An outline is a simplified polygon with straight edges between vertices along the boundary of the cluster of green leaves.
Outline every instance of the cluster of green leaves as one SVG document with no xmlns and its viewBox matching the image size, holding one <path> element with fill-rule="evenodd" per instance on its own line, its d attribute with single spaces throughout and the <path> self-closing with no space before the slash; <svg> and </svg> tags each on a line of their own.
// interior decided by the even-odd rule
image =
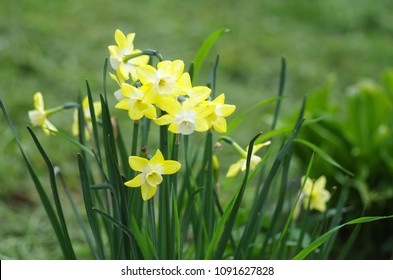
<svg viewBox="0 0 393 280">
<path fill-rule="evenodd" d="M 369 79 L 363 79 L 344 90 L 339 102 L 334 102 L 332 98 L 334 91 L 334 77 L 330 77 L 326 85 L 310 93 L 308 97 L 308 103 L 305 114 L 308 118 L 300 134 L 300 138 L 307 139 L 306 146 L 297 146 L 295 154 L 302 161 L 306 159 L 310 153 L 307 149 L 311 148 L 320 152 L 320 157 L 314 161 L 313 174 L 325 174 L 332 183 L 338 184 L 338 194 L 349 191 L 349 197 L 347 203 L 350 206 L 347 217 L 352 217 L 361 212 L 373 215 L 377 213 L 384 215 L 392 213 L 393 191 L 392 192 L 393 167 L 393 71 L 389 69 L 383 72 L 381 82 Z M 388 236 L 391 228 L 389 224 L 362 232 L 368 236 L 367 240 L 374 240 L 379 250 L 370 247 L 370 252 L 378 252 L 374 256 L 391 255 L 390 250 L 378 251 L 383 247 L 388 248 L 393 245 Z M 381 232 L 377 237 L 373 232 Z"/>
<path fill-rule="evenodd" d="M 298 222 L 292 218 L 301 193 L 288 188 L 290 168 L 294 144 L 304 121 L 305 99 L 294 123 L 290 129 L 276 129 L 285 83 L 285 63 L 283 59 L 276 109 L 271 129 L 265 135 L 258 134 L 250 141 L 244 178 L 228 201 L 223 201 L 216 186 L 217 182 L 213 165 L 213 132 L 206 133 L 202 153 L 192 145 L 192 137 L 181 138 L 181 151 L 178 137 L 169 133 L 165 127 L 160 128 L 160 149 L 166 159 L 178 159 L 181 153 L 184 158 L 185 172 L 165 177 L 158 194 L 158 208 L 155 198 L 143 203 L 139 189 L 126 188 L 123 183 L 136 175 L 128 166 L 128 154 L 146 153 L 145 148 L 148 142 L 150 127 L 148 119 L 133 123 L 131 150 L 126 147 L 121 127 L 111 116 L 106 91 L 107 68 L 104 68 L 104 94 L 100 95 L 102 110 L 102 120 L 95 119 L 92 93 L 87 83 L 87 92 L 92 119 L 93 135 L 91 144 L 86 142 L 84 115 L 80 100 L 78 108 L 79 137 L 78 141 L 60 133 L 55 134 L 81 149 L 77 159 L 85 210 L 84 215 L 79 211 L 62 175 L 54 165 L 32 129 L 28 129 L 47 167 L 50 181 L 50 193 L 43 185 L 18 138 L 2 100 L 0 105 L 18 144 L 31 176 L 57 237 L 65 258 L 74 260 L 76 256 L 69 234 L 58 186 L 60 182 L 74 210 L 91 251 L 91 257 L 97 259 L 245 259 L 256 258 L 303 259 L 309 256 L 313 258 L 328 258 L 333 245 L 329 238 L 343 226 L 368 222 L 391 217 L 363 217 L 340 225 L 347 195 L 341 195 L 332 215 L 326 213 L 313 218 L 311 213 Z M 195 77 L 214 41 L 226 31 L 218 30 L 205 41 L 190 69 L 190 74 Z M 250 170 L 251 157 L 254 143 L 269 140 L 273 142 L 256 169 Z M 212 66 L 209 81 L 214 97 L 218 58 Z M 310 156 L 306 174 L 307 177 L 314 167 L 314 156 Z M 341 166 L 321 150 L 318 154 L 323 154 L 330 164 Z M 314 225 L 318 222 L 311 234 L 307 232 L 310 224 Z M 245 116 L 241 116 L 234 120 L 238 125 Z M 245 198 L 253 201 L 245 206 Z M 239 219 L 240 214 L 247 219 Z"/>
</svg>

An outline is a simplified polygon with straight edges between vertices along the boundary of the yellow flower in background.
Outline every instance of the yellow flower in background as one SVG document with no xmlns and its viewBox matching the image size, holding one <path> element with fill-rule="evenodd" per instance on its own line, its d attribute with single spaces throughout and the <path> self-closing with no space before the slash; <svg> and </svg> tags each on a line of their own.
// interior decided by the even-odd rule
<svg viewBox="0 0 393 280">
<path fill-rule="evenodd" d="M 133 81 L 137 81 L 136 69 L 139 65 L 143 65 L 148 63 L 149 57 L 145 55 L 138 56 L 127 60 L 127 56 L 135 54 L 142 52 L 138 49 L 134 49 L 133 41 L 135 37 L 135 33 L 131 33 L 126 36 L 118 28 L 115 32 L 115 40 L 118 45 L 112 45 L 108 47 L 110 54 L 110 63 L 112 68 L 118 72 L 118 76 L 122 76 L 125 80 L 129 79 L 130 74 Z"/>
<path fill-rule="evenodd" d="M 132 169 L 141 173 L 136 176 L 132 180 L 125 182 L 125 186 L 132 187 L 141 187 L 142 200 L 148 200 L 154 196 L 157 190 L 157 186 L 163 181 L 162 175 L 168 175 L 176 173 L 181 167 L 181 165 L 179 162 L 172 160 L 165 160 L 160 150 L 157 150 L 154 156 L 149 160 L 148 159 L 136 156 L 129 156 L 129 164 Z"/>
<path fill-rule="evenodd" d="M 90 140 L 90 135 L 93 128 L 92 125 L 92 121 L 91 114 L 89 106 L 89 101 L 87 96 L 83 99 L 82 103 L 82 107 L 85 119 L 85 134 L 86 140 Z M 79 134 L 78 114 L 78 110 L 77 109 L 74 111 L 74 115 L 72 127 L 72 133 L 74 136 L 78 136 Z M 95 113 L 95 117 L 97 117 L 102 114 L 101 113 L 101 103 L 98 101 L 93 103 Z"/>
<path fill-rule="evenodd" d="M 59 108 L 58 108 L 51 110 L 45 110 L 44 105 L 44 101 L 41 92 L 36 92 L 34 95 L 34 110 L 30 110 L 28 113 L 29 119 L 33 126 L 38 126 L 42 127 L 45 134 L 48 135 L 50 134 L 50 130 L 57 131 L 59 131 L 57 129 L 47 118 L 49 115 L 57 111 L 59 111 Z"/>
<path fill-rule="evenodd" d="M 150 84 L 152 92 L 157 96 L 157 103 L 162 98 L 170 98 L 182 94 L 176 91 L 177 87 L 178 88 L 177 84 L 179 79 L 183 73 L 184 67 L 184 62 L 180 60 L 176 60 L 174 61 L 162 61 L 158 63 L 156 68 L 150 65 L 142 65 L 137 68 L 137 75 L 141 83 L 145 85 Z"/>
<path fill-rule="evenodd" d="M 234 177 L 241 170 L 243 173 L 246 169 L 247 156 L 249 147 L 247 147 L 244 151 L 234 140 L 231 144 L 240 154 L 242 158 L 235 163 L 230 166 L 228 172 L 227 171 L 226 177 Z M 261 160 L 261 157 L 260 157 L 254 154 L 263 147 L 270 145 L 270 141 L 268 141 L 263 143 L 255 145 L 253 147 L 250 166 L 250 170 L 254 170 Z"/>
<path fill-rule="evenodd" d="M 329 192 L 325 189 L 326 185 L 326 177 L 324 176 L 319 177 L 318 179 L 314 181 L 309 178 L 305 178 L 304 175 L 301 179 L 301 183 L 304 187 L 302 195 L 303 203 L 304 208 L 312 210 L 314 209 L 321 212 L 325 212 L 327 207 L 326 208 L 326 204 L 331 196 Z"/>
<path fill-rule="evenodd" d="M 225 94 L 221 94 L 216 98 L 212 101 L 206 101 L 205 104 L 213 105 L 214 106 L 214 110 L 207 118 L 208 124 L 209 122 L 209 127 L 213 127 L 217 132 L 222 133 L 226 133 L 227 129 L 227 123 L 224 117 L 228 117 L 229 116 L 235 111 L 236 107 L 235 105 L 224 104 L 225 100 Z"/>
<path fill-rule="evenodd" d="M 121 88 L 121 92 L 124 97 L 120 102 L 116 104 L 115 108 L 126 110 L 128 110 L 128 116 L 133 120 L 140 120 L 144 116 L 150 119 L 157 118 L 156 109 L 152 104 L 154 101 L 153 97 L 149 98 L 149 94 L 151 95 L 150 91 L 145 88 L 149 88 L 149 85 L 143 85 L 140 89 L 125 83 L 123 83 Z"/>
<path fill-rule="evenodd" d="M 168 130 L 176 134 L 190 135 L 195 131 L 199 132 L 203 132 L 209 129 L 208 123 L 206 117 L 211 114 L 214 109 L 212 106 L 201 106 L 200 103 L 202 101 L 196 98 L 191 98 L 187 99 L 182 103 L 174 99 L 167 98 L 161 100 L 161 104 L 160 108 L 168 113 L 160 117 L 161 118 L 154 119 L 155 123 L 159 125 L 169 125 Z M 200 96 L 200 98 L 205 99 L 205 96 Z"/>
</svg>

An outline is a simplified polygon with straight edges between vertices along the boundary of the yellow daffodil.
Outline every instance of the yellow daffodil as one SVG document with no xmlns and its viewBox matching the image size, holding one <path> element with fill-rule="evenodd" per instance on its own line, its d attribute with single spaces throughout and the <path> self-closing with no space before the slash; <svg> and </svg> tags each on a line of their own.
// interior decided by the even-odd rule
<svg viewBox="0 0 393 280">
<path fill-rule="evenodd" d="M 157 99 L 174 97 L 181 94 L 175 90 L 178 88 L 177 84 L 179 79 L 183 73 L 184 67 L 184 63 L 180 60 L 176 60 L 174 61 L 162 61 L 157 64 L 157 69 L 149 65 L 142 65 L 137 68 L 137 75 L 142 84 L 146 85 L 149 84 L 152 86 L 151 88 L 154 94 L 157 95 Z"/>
<path fill-rule="evenodd" d="M 187 99 L 182 103 L 174 99 L 167 98 L 162 100 L 161 105 L 161 109 L 168 113 L 153 121 L 159 125 L 169 125 L 168 130 L 176 134 L 180 134 L 187 135 L 191 134 L 195 131 L 200 132 L 207 131 L 209 128 L 206 116 L 210 115 L 214 109 L 212 106 L 202 106 L 199 104 L 201 100 L 195 98 L 191 98 Z M 205 98 L 203 95 L 198 98 Z"/>
<path fill-rule="evenodd" d="M 301 179 L 301 183 L 304 184 L 304 187 L 302 195 L 304 209 L 308 209 L 308 206 L 310 210 L 314 209 L 321 212 L 325 212 L 327 207 L 326 208 L 326 204 L 331 196 L 329 192 L 325 189 L 326 183 L 326 177 L 324 176 L 319 177 L 318 179 L 314 181 L 309 178 L 305 178 L 304 175 Z"/>
<path fill-rule="evenodd" d="M 236 107 L 235 105 L 224 104 L 225 100 L 225 96 L 226 95 L 222 94 L 216 98 L 212 101 L 206 101 L 205 104 L 213 105 L 214 107 L 214 111 L 206 118 L 209 124 L 209 127 L 213 127 L 217 132 L 222 133 L 226 133 L 227 129 L 227 123 L 224 117 L 228 117 L 229 116 L 235 111 Z"/>
<path fill-rule="evenodd" d="M 57 129 L 47 118 L 47 117 L 55 112 L 59 111 L 63 107 L 59 107 L 51 110 L 45 110 L 44 107 L 44 101 L 41 92 L 36 92 L 34 95 L 34 110 L 30 110 L 28 113 L 29 118 L 33 126 L 38 126 L 42 127 L 45 134 L 48 135 L 50 134 L 50 130 L 55 131 L 57 131 Z"/>
<path fill-rule="evenodd" d="M 129 164 L 132 169 L 141 173 L 136 176 L 136 177 L 129 181 L 125 182 L 125 186 L 132 187 L 141 187 L 142 199 L 146 201 L 153 197 L 157 190 L 157 186 L 163 181 L 162 175 L 168 175 L 176 173 L 181 167 L 181 165 L 179 162 L 172 160 L 165 160 L 160 150 L 157 150 L 154 156 L 149 160 L 145 158 L 134 156 L 129 156 Z"/>
<path fill-rule="evenodd" d="M 230 166 L 228 171 L 226 175 L 228 177 L 234 177 L 241 170 L 243 173 L 246 169 L 247 156 L 249 147 L 248 147 L 244 150 L 234 141 L 231 142 L 232 146 L 240 153 L 241 157 L 242 158 L 235 163 Z M 255 145 L 253 147 L 250 166 L 250 170 L 254 170 L 261 160 L 261 157 L 260 157 L 254 154 L 263 147 L 264 147 L 270 144 L 270 141 L 268 141 L 263 143 Z"/>
<path fill-rule="evenodd" d="M 126 36 L 123 33 L 123 32 L 117 29 L 115 32 L 115 40 L 118 45 L 112 45 L 108 47 L 110 54 L 110 63 L 113 69 L 118 71 L 118 75 L 121 75 L 125 80 L 129 79 L 130 74 L 133 81 L 137 80 L 136 69 L 139 65 L 143 65 L 148 63 L 149 57 L 145 55 L 138 56 L 133 58 L 127 59 L 127 55 L 128 56 L 142 52 L 139 50 L 134 48 L 133 41 L 135 37 L 135 33 L 131 33 Z"/>
<path fill-rule="evenodd" d="M 145 116 L 150 119 L 157 118 L 156 112 L 156 108 L 152 105 L 153 99 L 148 97 L 151 91 L 144 89 L 150 85 L 143 85 L 140 89 L 125 83 L 123 83 L 121 88 L 121 92 L 124 97 L 119 103 L 117 103 L 115 107 L 119 109 L 128 110 L 129 117 L 133 120 L 138 120 Z"/>
<path fill-rule="evenodd" d="M 88 98 L 87 96 L 83 99 L 82 103 L 82 107 L 85 119 L 85 134 L 86 140 L 89 140 L 92 129 L 92 121 Z M 72 126 L 72 133 L 74 136 L 78 136 L 79 134 L 78 116 L 78 112 L 77 108 L 74 112 L 74 120 Z M 101 103 L 98 101 L 93 103 L 95 114 L 96 118 L 97 117 L 102 114 L 101 113 Z"/>
</svg>

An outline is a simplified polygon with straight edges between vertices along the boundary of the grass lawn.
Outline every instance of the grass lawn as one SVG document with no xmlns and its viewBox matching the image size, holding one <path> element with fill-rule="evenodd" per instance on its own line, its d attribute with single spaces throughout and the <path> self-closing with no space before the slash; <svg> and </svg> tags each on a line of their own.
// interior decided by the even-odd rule
<svg viewBox="0 0 393 280">
<path fill-rule="evenodd" d="M 0 94 L 6 105 L 21 139 L 38 170 L 45 172 L 44 166 L 25 128 L 28 123 L 27 111 L 33 107 L 33 92 L 42 92 L 49 107 L 53 107 L 85 94 L 85 79 L 88 79 L 94 95 L 102 94 L 102 71 L 104 60 L 108 55 L 107 45 L 114 44 L 113 32 L 118 28 L 125 33 L 136 32 L 135 46 L 140 49 L 152 48 L 158 50 L 167 59 L 183 59 L 188 67 L 204 39 L 212 32 L 225 26 L 233 31 L 218 40 L 209 57 L 212 62 L 219 53 L 218 91 L 226 93 L 226 102 L 237 105 L 237 111 L 242 112 L 259 101 L 274 97 L 277 91 L 281 57 L 285 57 L 287 62 L 287 81 L 283 113 L 288 115 L 298 111 L 303 96 L 324 84 L 331 75 L 335 75 L 336 83 L 333 90 L 338 101 L 346 87 L 364 77 L 377 78 L 384 69 L 393 66 L 393 18 L 391 14 L 393 2 L 386 0 L 277 1 L 271 0 L 229 1 L 207 0 L 194 1 L 166 0 L 127 1 L 123 0 L 110 3 L 102 0 L 68 1 L 20 0 L 16 1 L 3 1 L 0 11 Z M 0 234 L 0 258 L 23 259 L 59 258 L 61 254 L 49 224 L 41 207 L 14 140 L 4 120 L 0 116 L 0 219 L 2 223 Z M 251 113 L 248 119 L 230 134 L 244 146 L 257 132 L 269 129 L 273 104 Z M 75 150 L 71 148 L 58 149 L 55 141 L 40 134 L 43 144 L 51 153 L 54 161 L 67 175 L 75 172 Z M 70 132 L 70 111 L 69 118 L 53 119 L 57 126 Z M 208 67 L 204 67 L 197 83 L 205 83 Z M 116 89 L 116 85 L 109 80 L 109 93 Z M 116 115 L 122 118 L 125 113 L 116 111 Z M 78 239 L 80 234 L 75 228 L 74 236 Z M 82 244 L 79 249 L 83 256 L 84 248 Z"/>
</svg>

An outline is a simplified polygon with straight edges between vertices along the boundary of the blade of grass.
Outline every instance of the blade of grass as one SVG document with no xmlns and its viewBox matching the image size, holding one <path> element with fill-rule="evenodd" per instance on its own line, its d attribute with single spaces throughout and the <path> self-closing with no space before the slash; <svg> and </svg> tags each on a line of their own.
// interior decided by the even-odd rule
<svg viewBox="0 0 393 280">
<path fill-rule="evenodd" d="M 305 100 L 304 98 L 299 114 L 298 119 L 292 134 L 288 140 L 281 149 L 278 154 L 275 160 L 259 194 L 253 206 L 251 214 L 241 238 L 239 244 L 235 253 L 235 259 L 242 259 L 247 258 L 250 251 L 249 245 L 253 243 L 257 233 L 260 228 L 262 220 L 259 218 L 266 199 L 270 189 L 273 181 L 281 165 L 285 158 L 291 151 L 292 146 L 295 139 L 302 125 L 304 120 L 303 118 L 305 106 Z"/>
<path fill-rule="evenodd" d="M 89 235 L 88 231 L 80 213 L 78 209 L 75 201 L 71 193 L 71 191 L 60 169 L 61 168 L 55 167 L 55 173 L 60 179 L 60 181 L 67 196 L 73 210 L 77 218 L 79 224 L 81 228 L 86 240 L 93 255 L 96 259 L 98 259 L 98 255 L 97 251 L 94 247 L 93 241 L 92 240 Z"/>
<path fill-rule="evenodd" d="M 314 144 L 306 140 L 298 138 L 295 141 L 304 145 L 312 149 L 313 150 L 326 161 L 337 168 L 349 175 L 353 177 L 354 175 L 353 173 L 343 167 L 329 155 L 324 151 L 320 148 Z"/>
<path fill-rule="evenodd" d="M 44 150 L 38 139 L 30 127 L 27 128 L 32 137 L 34 142 L 36 145 L 47 166 L 52 193 L 57 213 L 62 230 L 64 239 L 63 240 L 66 249 L 68 259 L 76 259 L 76 258 L 71 241 L 69 235 L 66 222 L 65 220 L 60 198 L 58 191 L 55 175 L 54 169 L 53 165 L 51 161 Z"/>
<path fill-rule="evenodd" d="M 94 237 L 97 254 L 99 259 L 104 259 L 103 243 L 100 231 L 99 224 L 93 211 L 93 200 L 90 189 L 90 185 L 86 167 L 84 160 L 82 155 L 78 154 L 78 163 L 83 196 L 86 213 L 89 224 Z"/>
<path fill-rule="evenodd" d="M 206 259 L 211 259 L 212 257 L 215 259 L 221 259 L 224 253 L 227 244 L 229 239 L 230 239 L 232 230 L 235 223 L 235 220 L 240 207 L 244 192 L 247 185 L 248 177 L 250 169 L 251 159 L 253 148 L 255 142 L 262 133 L 258 133 L 249 143 L 249 148 L 246 161 L 246 168 L 244 178 L 242 184 L 226 209 L 217 228 L 215 230 L 207 251 L 206 254 Z M 213 249 L 215 251 L 213 254 Z"/>
<path fill-rule="evenodd" d="M 193 65 L 193 71 L 192 80 L 195 81 L 195 80 L 198 75 L 204 61 L 211 48 L 214 44 L 216 40 L 220 38 L 220 37 L 231 30 L 224 28 L 216 31 L 211 34 L 204 42 L 198 51 L 196 57 L 194 58 Z"/>
<path fill-rule="evenodd" d="M 326 232 L 310 244 L 296 255 L 293 259 L 296 260 L 300 260 L 304 259 L 312 252 L 324 243 L 336 232 L 344 226 L 353 225 L 372 222 L 385 219 L 392 219 L 393 215 L 389 215 L 391 216 L 380 216 L 362 217 L 355 219 L 340 225 Z"/>
<path fill-rule="evenodd" d="M 284 91 L 286 76 L 286 63 L 285 58 L 282 58 L 281 63 L 281 68 L 279 84 L 278 96 L 278 100 L 276 104 L 276 107 L 274 112 L 274 116 L 271 128 L 271 130 L 274 130 L 276 126 L 280 110 L 281 104 L 281 99 L 283 95 Z"/>
<path fill-rule="evenodd" d="M 89 108 L 91 120 L 93 131 L 93 137 L 90 138 L 94 139 L 94 141 L 97 152 L 97 155 L 101 162 L 101 152 L 99 139 L 98 134 L 98 128 L 97 123 L 95 110 L 92 96 L 90 87 L 88 81 L 86 80 L 87 95 L 88 97 Z"/>
<path fill-rule="evenodd" d="M 63 241 L 64 238 L 60 223 L 51 202 L 36 173 L 20 141 L 12 122 L 4 104 L 0 96 L 0 106 L 2 110 L 9 127 L 16 141 L 32 179 L 35 187 L 48 217 L 53 229 L 54 229 L 56 236 L 62 250 L 64 257 L 67 258 L 67 250 Z"/>
<path fill-rule="evenodd" d="M 151 241 L 147 235 L 143 235 L 136 222 L 134 217 L 131 218 L 131 225 L 130 229 L 125 226 L 115 219 L 104 212 L 94 207 L 92 210 L 103 217 L 119 229 L 125 234 L 131 238 L 135 238 L 145 260 L 153 259 L 157 259 L 157 253 Z"/>
</svg>

